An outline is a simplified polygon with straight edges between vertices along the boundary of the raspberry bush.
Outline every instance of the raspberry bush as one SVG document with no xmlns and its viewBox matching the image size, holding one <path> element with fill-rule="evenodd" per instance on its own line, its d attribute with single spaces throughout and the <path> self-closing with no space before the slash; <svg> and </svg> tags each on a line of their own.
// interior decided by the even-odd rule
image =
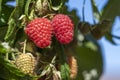
<svg viewBox="0 0 120 80">
<path fill-rule="evenodd" d="M 105 14 L 108 12 L 103 11 L 103 13 L 101 17 L 93 0 L 91 0 L 92 4 L 93 12 L 97 14 L 97 12 L 100 19 L 98 19 L 98 23 L 92 24 L 89 23 L 84 20 L 85 16 L 84 10 L 84 6 L 82 9 L 83 9 L 83 19 L 79 19 L 79 16 L 75 13 L 77 13 L 76 10 L 69 11 L 68 8 L 70 6 L 66 6 L 66 4 L 68 0 L 15 0 L 0 0 L 0 80 L 85 80 L 87 79 L 86 74 L 87 74 L 91 75 L 90 78 L 92 80 L 99 80 L 103 70 L 103 63 L 102 58 L 101 49 L 99 45 L 96 40 L 101 38 L 104 34 L 106 38 L 113 43 L 112 38 L 109 31 L 111 28 L 111 23 L 113 19 L 113 18 L 116 14 L 112 15 L 112 18 L 108 18 L 109 16 L 106 17 Z M 12 1 L 16 2 L 16 6 L 11 6 L 6 2 Z M 97 71 L 96 72 L 96 75 L 92 76 L 90 72 L 93 70 Z M 114 1 L 112 3 L 116 5 Z"/>
</svg>

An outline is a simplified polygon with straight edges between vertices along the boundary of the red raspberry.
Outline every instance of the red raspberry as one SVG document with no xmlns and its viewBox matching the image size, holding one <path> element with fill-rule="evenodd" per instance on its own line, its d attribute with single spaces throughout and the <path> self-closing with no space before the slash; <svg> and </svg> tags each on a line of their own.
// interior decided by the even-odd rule
<svg viewBox="0 0 120 80">
<path fill-rule="evenodd" d="M 63 44 L 67 44 L 71 42 L 73 38 L 74 28 L 73 24 L 71 20 L 67 15 L 61 14 L 57 14 L 57 15 L 53 17 L 52 22 L 53 30 L 54 28 L 54 33 L 58 41 Z"/>
<path fill-rule="evenodd" d="M 50 45 L 51 44 L 52 30 L 52 26 L 50 20 L 49 20 L 46 18 L 37 18 L 33 20 L 29 23 L 28 24 L 25 29 L 25 31 L 28 36 L 38 47 L 43 48 L 44 48 Z"/>
</svg>

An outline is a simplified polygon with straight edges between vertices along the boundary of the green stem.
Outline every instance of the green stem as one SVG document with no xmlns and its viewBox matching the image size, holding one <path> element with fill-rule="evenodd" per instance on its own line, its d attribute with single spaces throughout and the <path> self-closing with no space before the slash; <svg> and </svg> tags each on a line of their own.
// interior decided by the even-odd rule
<svg viewBox="0 0 120 80">
<path fill-rule="evenodd" d="M 15 61 L 16 59 L 14 53 L 11 53 L 12 55 L 13 60 Z"/>
<path fill-rule="evenodd" d="M 64 48 L 62 44 L 60 44 L 60 49 L 61 47 L 60 51 L 61 49 L 60 56 L 62 63 L 65 63 L 66 61 L 66 56 L 64 50 Z"/>
<path fill-rule="evenodd" d="M 8 53 L 6 53 L 5 59 L 8 61 L 9 60 L 8 57 Z"/>
</svg>

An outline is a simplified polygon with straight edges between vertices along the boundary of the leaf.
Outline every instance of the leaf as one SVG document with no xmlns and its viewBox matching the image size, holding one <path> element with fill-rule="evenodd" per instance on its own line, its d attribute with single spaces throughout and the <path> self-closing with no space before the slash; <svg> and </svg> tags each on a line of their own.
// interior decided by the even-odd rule
<svg viewBox="0 0 120 80">
<path fill-rule="evenodd" d="M 62 0 L 57 1 L 55 0 L 50 0 L 50 6 L 53 10 L 57 11 L 61 8 L 63 4 Z"/>
<path fill-rule="evenodd" d="M 0 69 L 0 78 L 2 78 L 2 80 L 33 80 L 33 78 L 28 75 L 25 74 L 19 70 L 13 65 L 7 61 L 2 58 L 1 57 L 0 55 L 0 66 L 1 64 Z M 28 77 L 29 77 L 29 78 L 28 79 Z"/>
<path fill-rule="evenodd" d="M 101 15 L 101 20 L 107 19 L 111 19 L 113 22 L 116 16 L 120 16 L 120 8 L 119 10 L 120 4 L 119 6 L 120 0 L 109 0 L 105 7 L 103 8 L 102 17 Z"/>
<path fill-rule="evenodd" d="M 74 53 L 76 57 L 78 64 L 78 74 L 76 80 L 87 80 L 85 79 L 88 73 L 91 79 L 89 80 L 99 80 L 99 79 L 101 75 L 103 70 L 103 66 L 102 55 L 99 51 L 98 53 L 98 49 L 96 50 L 97 49 L 92 50 L 92 48 L 88 48 L 91 46 L 87 47 L 89 46 L 84 46 L 80 47 L 78 46 L 77 48 L 77 45 L 74 49 Z M 93 71 L 95 72 L 95 75 L 93 76 L 92 70 Z"/>
<path fill-rule="evenodd" d="M 7 31 L 7 27 L 0 27 L 0 40 L 3 41 L 6 33 Z"/>
<path fill-rule="evenodd" d="M 95 3 L 95 0 L 91 0 L 93 12 L 94 17 L 98 19 L 99 20 L 101 15 Z"/>
<path fill-rule="evenodd" d="M 2 0 L 0 0 L 0 13 L 1 15 L 2 7 Z"/>
<path fill-rule="evenodd" d="M 115 41 L 113 39 L 113 35 L 112 37 L 111 33 L 109 33 L 105 35 L 105 38 L 113 44 L 116 45 Z"/>
<path fill-rule="evenodd" d="M 11 78 L 16 76 L 13 76 L 13 73 L 12 72 L 14 72 L 15 70 L 16 74 L 15 75 L 21 75 L 22 76 L 21 74 L 24 74 L 22 72 L 20 74 L 18 70 L 14 68 L 13 66 L 11 66 L 12 64 L 10 64 L 9 62 L 5 61 L 4 59 L 0 57 L 0 64 L 1 64 L 1 67 L 0 68 L 1 71 L 0 72 L 2 72 L 2 74 L 0 74 L 0 77 L 5 79 L 10 79 L 10 75 L 12 75 Z M 4 72 L 2 72 L 3 70 Z M 4 75 L 4 76 L 1 75 Z M 6 76 L 4 77 L 4 76 Z M 2 67 L 3 67 L 3 68 Z M 12 71 L 12 72 L 11 72 Z M 18 71 L 18 72 L 17 71 Z M 11 73 L 11 74 L 10 73 Z"/>
<path fill-rule="evenodd" d="M 6 48 L 4 48 L 1 44 L 0 42 L 0 53 L 6 53 L 7 52 Z"/>
<path fill-rule="evenodd" d="M 0 26 L 7 26 L 8 19 L 10 15 L 14 8 L 15 7 L 8 6 L 2 3 L 2 7 L 0 13 Z"/>
<path fill-rule="evenodd" d="M 25 0 L 17 0 L 16 2 L 17 4 L 9 19 L 8 25 L 8 29 L 7 33 L 5 37 L 6 42 L 7 41 L 12 45 L 13 45 L 16 38 L 17 33 L 21 27 L 20 26 L 20 20 L 19 19 L 22 14 L 23 14 L 24 10 L 24 8 Z"/>
<path fill-rule="evenodd" d="M 30 5 L 31 0 L 27 0 L 26 2 L 25 9 L 25 14 L 28 16 L 29 5 Z"/>
<path fill-rule="evenodd" d="M 70 80 L 70 72 L 69 65 L 67 63 L 63 63 L 61 66 L 61 74 L 62 80 Z"/>
</svg>

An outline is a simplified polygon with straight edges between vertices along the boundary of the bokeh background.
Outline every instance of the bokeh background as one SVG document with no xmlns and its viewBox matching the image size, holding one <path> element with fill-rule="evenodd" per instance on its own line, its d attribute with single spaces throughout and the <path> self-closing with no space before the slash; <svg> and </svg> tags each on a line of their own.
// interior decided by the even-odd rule
<svg viewBox="0 0 120 80">
<path fill-rule="evenodd" d="M 104 65 L 104 71 L 103 75 L 102 75 L 100 80 L 120 80 L 120 45 L 116 45 L 114 45 L 105 39 L 105 37 L 101 37 L 103 38 L 99 40 L 98 41 L 102 48 L 103 53 Z M 69 10 L 76 9 L 77 9 L 78 12 L 77 13 L 81 19 L 82 17 L 82 12 L 83 0 L 69 0 L 69 1 L 66 5 L 70 6 L 69 7 Z M 93 24 L 92 9 L 91 11 L 92 5 L 91 7 L 91 2 L 90 0 L 86 0 L 85 7 L 85 21 L 89 22 L 89 23 Z M 119 37 L 120 31 L 120 19 L 117 17 L 113 26 L 112 34 L 118 35 Z M 108 1 L 109 0 L 95 0 L 96 4 L 98 7 L 99 11 L 103 10 L 102 9 Z M 120 42 L 119 40 L 114 39 L 116 43 L 117 42 L 119 44 Z"/>
</svg>

